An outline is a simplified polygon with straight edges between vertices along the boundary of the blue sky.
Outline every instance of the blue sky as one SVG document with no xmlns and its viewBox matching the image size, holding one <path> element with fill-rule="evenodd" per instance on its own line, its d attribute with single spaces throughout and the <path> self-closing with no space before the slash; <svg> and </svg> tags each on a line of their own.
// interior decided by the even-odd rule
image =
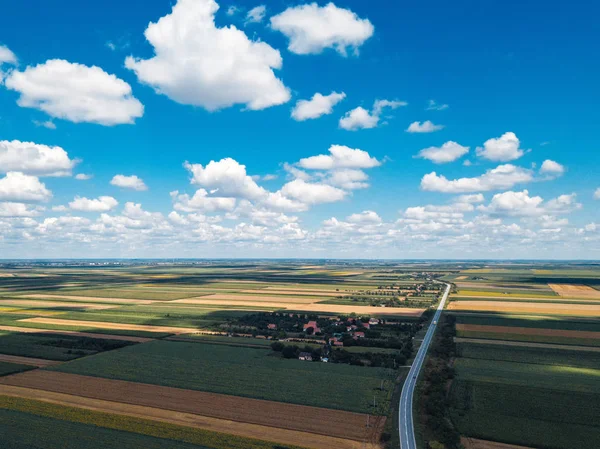
<svg viewBox="0 0 600 449">
<path fill-rule="evenodd" d="M 43 2 L 24 0 L 0 6 L 0 254 L 4 257 L 191 257 L 598 258 L 600 247 L 600 160 L 596 130 L 598 124 L 600 33 L 594 22 L 599 7 L 588 2 L 436 1 L 426 3 L 345 1 L 311 3 L 192 0 L 166 1 Z M 301 100 L 311 100 L 316 93 L 327 98 L 303 105 L 304 115 L 291 116 Z"/>
</svg>

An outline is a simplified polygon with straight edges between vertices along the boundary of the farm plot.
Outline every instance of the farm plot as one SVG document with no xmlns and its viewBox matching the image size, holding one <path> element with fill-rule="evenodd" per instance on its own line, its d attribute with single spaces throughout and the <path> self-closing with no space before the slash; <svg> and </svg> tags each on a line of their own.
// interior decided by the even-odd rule
<svg viewBox="0 0 600 449">
<path fill-rule="evenodd" d="M 51 368 L 57 371 L 138 382 L 260 399 L 363 413 L 379 413 L 372 408 L 374 395 L 378 405 L 388 404 L 390 391 L 379 391 L 381 380 L 387 381 L 392 375 L 391 370 L 336 364 L 312 363 L 278 358 L 261 349 L 257 349 L 196 343 L 165 341 L 155 341 L 146 344 L 96 355 Z"/>
<path fill-rule="evenodd" d="M 559 295 L 563 297 L 577 298 L 592 299 L 600 299 L 600 291 L 588 286 L 583 285 L 561 284 L 549 284 L 553 291 L 554 291 Z"/>
<path fill-rule="evenodd" d="M 4 376 L 29 370 L 34 368 L 30 365 L 27 365 L 5 361 L 0 360 L 0 376 Z"/>
<path fill-rule="evenodd" d="M 247 302 L 250 303 L 258 303 L 263 302 L 283 306 L 287 304 L 310 304 L 327 298 L 294 296 L 280 296 L 259 293 L 255 294 L 215 294 L 193 298 L 171 301 L 172 303 L 195 304 L 209 304 L 242 305 Z"/>
<path fill-rule="evenodd" d="M 579 316 L 600 317 L 600 305 L 565 304 L 543 303 L 531 303 L 508 301 L 501 302 L 497 301 L 453 301 L 448 305 L 448 310 L 459 311 L 469 311 L 486 312 L 509 313 L 542 314 L 570 316 Z"/>
<path fill-rule="evenodd" d="M 156 301 L 147 300 L 106 297 L 83 296 L 56 294 L 27 294 L 25 295 L 19 295 L 20 298 L 45 299 L 58 299 L 77 302 L 82 301 L 94 303 L 125 304 L 132 304 L 145 305 L 154 303 Z"/>
<path fill-rule="evenodd" d="M 77 309 L 100 310 L 108 309 L 118 307 L 114 305 L 107 305 L 88 303 L 80 303 L 59 301 L 22 300 L 0 300 L 0 305 L 5 306 L 14 306 L 30 308 L 41 308 L 64 309 Z"/>
<path fill-rule="evenodd" d="M 44 334 L 67 335 L 100 339 L 109 340 L 115 340 L 128 341 L 140 343 L 145 342 L 152 341 L 152 338 L 130 336 L 126 335 L 116 335 L 96 333 L 82 332 L 63 330 L 42 329 L 25 327 L 7 326 L 0 325 L 0 332 L 2 331 L 22 333 L 37 333 Z"/>
<path fill-rule="evenodd" d="M 2 385 L 53 392 L 100 400 L 161 409 L 265 426 L 332 436 L 359 441 L 365 440 L 369 434 L 366 424 L 366 415 L 334 410 L 253 399 L 124 381 L 38 370 L 38 371 L 13 376 L 3 379 Z"/>
<path fill-rule="evenodd" d="M 119 330 L 126 330 L 177 334 L 195 332 L 197 329 L 192 328 L 174 327 L 164 326 L 142 325 L 119 323 L 113 323 L 109 322 L 76 320 L 65 319 L 43 318 L 30 318 L 22 320 L 24 322 L 38 324 L 53 324 L 65 326 L 87 327 L 96 329 Z"/>
</svg>

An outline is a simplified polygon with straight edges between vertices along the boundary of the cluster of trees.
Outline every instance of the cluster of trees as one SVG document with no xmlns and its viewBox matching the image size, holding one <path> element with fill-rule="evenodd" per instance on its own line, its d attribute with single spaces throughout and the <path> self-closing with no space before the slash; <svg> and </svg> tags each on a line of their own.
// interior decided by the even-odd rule
<svg viewBox="0 0 600 449">
<path fill-rule="evenodd" d="M 401 351 L 397 353 L 374 353 L 370 352 L 360 353 L 352 353 L 342 349 L 336 349 L 331 352 L 330 362 L 337 363 L 342 363 L 361 366 L 396 368 L 406 364 L 407 358 L 404 352 Z"/>
<path fill-rule="evenodd" d="M 271 348 L 276 352 L 281 352 L 282 356 L 288 359 L 297 358 L 301 352 L 306 352 L 311 354 L 313 361 L 319 361 L 321 356 L 323 353 L 323 348 L 314 348 L 308 345 L 303 348 L 296 345 L 287 345 L 280 342 L 275 342 L 271 344 Z"/>
<path fill-rule="evenodd" d="M 426 426 L 430 446 L 445 449 L 460 449 L 460 435 L 453 425 L 449 417 L 450 401 L 448 393 L 449 382 L 454 378 L 454 369 L 450 363 L 456 352 L 454 340 L 455 332 L 455 317 L 445 315 L 438 325 L 438 329 L 431 350 L 431 356 L 425 368 L 423 385 L 421 393 L 424 397 L 421 403 L 421 417 Z"/>
<path fill-rule="evenodd" d="M 124 347 L 135 343 L 129 341 L 113 340 L 108 340 L 96 338 L 84 337 L 75 337 L 73 338 L 65 337 L 63 338 L 53 339 L 40 342 L 39 344 L 43 345 L 63 348 L 67 348 L 71 350 L 80 350 L 74 354 L 83 355 L 87 352 L 83 351 L 93 351 L 98 352 L 107 351 Z"/>
</svg>

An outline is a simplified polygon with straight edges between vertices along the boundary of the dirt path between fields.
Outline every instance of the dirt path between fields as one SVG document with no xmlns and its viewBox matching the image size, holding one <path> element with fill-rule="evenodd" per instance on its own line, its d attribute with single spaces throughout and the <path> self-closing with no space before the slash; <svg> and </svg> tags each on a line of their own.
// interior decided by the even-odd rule
<svg viewBox="0 0 600 449">
<path fill-rule="evenodd" d="M 87 327 L 101 329 L 128 330 L 178 334 L 196 332 L 200 329 L 192 328 L 172 327 L 164 326 L 142 325 L 118 323 L 94 321 L 74 320 L 38 317 L 36 318 L 30 318 L 19 320 L 21 322 L 35 323 L 68 326 Z"/>
<path fill-rule="evenodd" d="M 261 400 L 168 387 L 49 371 L 32 371 L 0 378 L 0 394 L 6 386 L 19 387 L 39 390 L 36 398 L 40 397 L 40 391 L 71 395 L 81 400 L 97 400 L 115 402 L 123 411 L 131 407 L 149 407 L 159 409 L 167 415 L 175 413 L 181 413 L 231 421 L 271 428 L 270 432 L 275 434 L 281 430 L 320 435 L 325 438 L 336 438 L 359 441 L 367 438 L 366 415 L 341 411 Z M 292 444 L 303 445 L 297 441 Z"/>
<path fill-rule="evenodd" d="M 132 336 L 107 334 L 97 333 L 81 332 L 66 330 L 57 330 L 33 328 L 12 326 L 0 326 L 0 331 L 28 333 L 42 333 L 77 336 L 82 337 L 95 338 L 109 340 L 114 340 L 129 341 L 141 343 L 152 341 L 155 340 L 152 338 L 138 337 Z"/>
<path fill-rule="evenodd" d="M 41 367 L 45 367 L 55 365 L 64 362 L 27 357 L 17 356 L 5 354 L 0 354 L 0 362 L 6 362 L 25 365 Z"/>
<path fill-rule="evenodd" d="M 600 352 L 600 347 L 579 346 L 573 345 L 564 345 L 560 344 L 544 343 L 522 342 L 506 340 L 495 340 L 487 339 L 467 338 L 455 337 L 454 340 L 457 343 L 468 343 L 483 344 L 505 346 L 536 348 L 556 349 L 563 350 L 585 351 L 592 352 Z"/>
</svg>

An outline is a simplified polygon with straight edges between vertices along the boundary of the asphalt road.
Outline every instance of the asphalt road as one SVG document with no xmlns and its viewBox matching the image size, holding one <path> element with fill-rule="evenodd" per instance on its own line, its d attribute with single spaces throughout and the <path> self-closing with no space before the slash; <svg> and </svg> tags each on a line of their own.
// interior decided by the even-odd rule
<svg viewBox="0 0 600 449">
<path fill-rule="evenodd" d="M 438 322 L 448 296 L 450 289 L 450 284 L 448 284 L 442 298 L 411 367 L 402 389 L 399 407 L 399 428 L 401 449 L 417 449 L 414 431 L 413 414 L 413 396 L 418 377 L 424 361 Z"/>
</svg>

